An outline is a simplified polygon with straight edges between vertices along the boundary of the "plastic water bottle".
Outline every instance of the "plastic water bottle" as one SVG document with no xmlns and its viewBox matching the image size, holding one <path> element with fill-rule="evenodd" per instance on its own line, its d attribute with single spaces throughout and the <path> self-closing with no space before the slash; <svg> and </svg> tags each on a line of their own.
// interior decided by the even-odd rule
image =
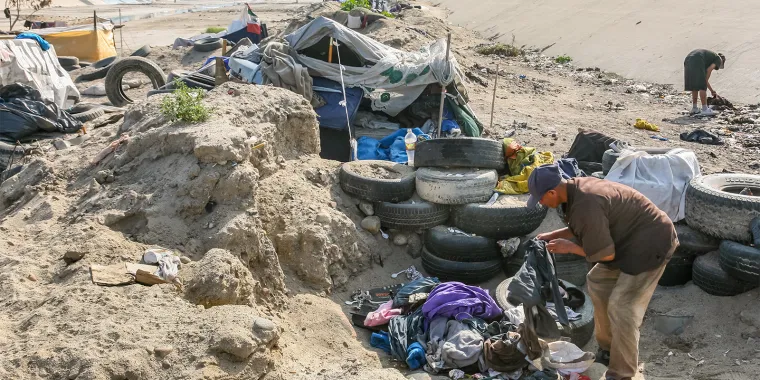
<svg viewBox="0 0 760 380">
<path fill-rule="evenodd" d="M 408 158 L 407 162 L 409 166 L 414 166 L 414 151 L 417 140 L 417 136 L 413 133 L 411 129 L 407 129 L 407 133 L 404 138 L 405 143 L 406 147 L 406 151 Z"/>
</svg>

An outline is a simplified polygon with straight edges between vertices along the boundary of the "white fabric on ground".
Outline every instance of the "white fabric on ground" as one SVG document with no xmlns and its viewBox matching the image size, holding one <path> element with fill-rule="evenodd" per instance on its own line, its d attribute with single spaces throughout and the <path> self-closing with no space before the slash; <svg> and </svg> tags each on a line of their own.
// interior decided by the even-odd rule
<svg viewBox="0 0 760 380">
<path fill-rule="evenodd" d="M 674 223 L 685 218 L 685 191 L 691 179 L 701 175 L 698 160 L 693 151 L 678 148 L 661 155 L 651 155 L 645 152 L 639 152 L 623 151 L 604 179 L 624 184 L 639 191 L 668 215 Z"/>
</svg>

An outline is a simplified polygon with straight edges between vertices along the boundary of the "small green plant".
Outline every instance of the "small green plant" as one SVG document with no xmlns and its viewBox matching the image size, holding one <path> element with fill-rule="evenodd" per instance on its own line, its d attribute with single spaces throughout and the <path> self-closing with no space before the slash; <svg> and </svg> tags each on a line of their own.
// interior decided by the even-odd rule
<svg viewBox="0 0 760 380">
<path fill-rule="evenodd" d="M 389 18 L 395 18 L 395 15 L 387 11 L 382 11 L 381 14 L 386 17 Z"/>
<path fill-rule="evenodd" d="M 516 57 L 524 54 L 524 51 L 522 49 L 510 44 L 510 45 L 499 43 L 496 44 L 483 46 L 476 48 L 476 52 L 483 55 L 495 55 L 511 57 Z"/>
<path fill-rule="evenodd" d="M 163 115 L 171 119 L 172 121 L 179 120 L 192 123 L 202 122 L 208 119 L 210 115 L 210 110 L 202 104 L 204 93 L 202 89 L 191 89 L 183 82 L 175 78 L 175 90 L 172 95 L 167 96 L 163 98 L 161 106 L 161 111 Z"/>
<path fill-rule="evenodd" d="M 566 55 L 562 55 L 555 58 L 555 62 L 559 64 L 566 64 L 572 61 L 572 59 L 571 57 Z"/>
<path fill-rule="evenodd" d="M 222 27 L 207 27 L 204 33 L 216 33 L 221 32 L 226 30 L 226 28 Z"/>
<path fill-rule="evenodd" d="M 350 11 L 355 8 L 360 7 L 370 9 L 371 7 L 369 0 L 348 0 L 344 2 L 343 2 L 341 6 L 341 10 L 346 11 Z"/>
</svg>

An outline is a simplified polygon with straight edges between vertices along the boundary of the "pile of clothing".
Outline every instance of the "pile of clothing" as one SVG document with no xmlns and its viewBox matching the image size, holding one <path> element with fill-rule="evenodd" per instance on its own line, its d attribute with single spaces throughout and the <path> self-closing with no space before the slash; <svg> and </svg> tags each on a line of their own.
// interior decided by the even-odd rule
<svg viewBox="0 0 760 380">
<path fill-rule="evenodd" d="M 551 164 L 555 162 L 555 158 L 552 152 L 540 152 L 536 148 L 523 146 L 514 139 L 506 137 L 503 141 L 505 156 L 509 172 L 510 173 L 500 178 L 495 191 L 504 194 L 512 195 L 528 193 L 528 179 L 533 170 L 538 167 L 547 164 Z M 564 158 L 557 160 L 557 162 L 565 179 L 587 176 L 579 167 L 578 163 L 574 158 Z"/>
<path fill-rule="evenodd" d="M 548 351 L 546 343 L 540 339 L 530 312 L 534 309 L 530 299 L 526 304 L 503 311 L 485 289 L 456 282 L 441 282 L 435 277 L 420 277 L 397 290 L 391 299 L 366 316 L 363 326 L 378 331 L 372 334 L 370 343 L 374 347 L 382 349 L 396 360 L 405 362 L 411 370 L 422 369 L 433 374 L 440 373 L 458 378 L 471 374 L 481 373 L 485 378 L 498 379 L 557 379 L 556 370 L 543 366 L 542 361 Z M 527 277 L 520 280 L 523 288 L 530 288 L 527 283 L 535 284 L 535 289 L 543 289 L 544 282 L 537 282 L 544 278 L 533 270 L 533 279 Z M 561 319 L 567 325 L 567 316 L 561 298 L 553 298 Z M 531 262 L 542 270 L 546 268 L 535 263 L 541 258 L 531 258 Z M 552 318 L 553 329 L 558 332 L 556 324 Z M 521 297 L 526 293 L 516 292 Z"/>
</svg>

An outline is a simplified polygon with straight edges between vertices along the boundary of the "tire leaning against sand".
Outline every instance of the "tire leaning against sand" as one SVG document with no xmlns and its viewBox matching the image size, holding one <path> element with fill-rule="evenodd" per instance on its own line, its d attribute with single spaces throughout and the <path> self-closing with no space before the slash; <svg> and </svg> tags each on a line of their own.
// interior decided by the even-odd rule
<svg viewBox="0 0 760 380">
<path fill-rule="evenodd" d="M 125 74 L 132 72 L 139 72 L 145 75 L 150 79 L 154 89 L 157 89 L 166 84 L 166 76 L 160 67 L 150 60 L 140 57 L 130 57 L 119 60 L 112 65 L 106 77 L 105 82 L 106 93 L 110 102 L 113 106 L 120 107 L 133 103 L 133 102 L 125 93 L 122 87 L 122 80 Z"/>
<path fill-rule="evenodd" d="M 504 197 L 514 197 L 510 195 L 502 195 L 496 203 L 489 206 L 484 203 L 472 203 L 454 208 L 454 225 L 466 232 L 495 239 L 503 239 L 525 235 L 537 229 L 546 216 L 548 209 L 542 205 L 531 209 L 522 204 L 504 202 Z"/>
<path fill-rule="evenodd" d="M 594 308 L 590 297 L 586 292 L 585 297 L 585 301 L 583 305 L 575 311 L 581 314 L 581 319 L 577 321 L 570 321 L 568 326 L 560 326 L 561 336 L 569 337 L 572 343 L 579 347 L 585 346 L 592 339 L 594 328 L 594 316 L 593 318 Z M 509 296 L 508 287 L 512 280 L 511 277 L 499 283 L 494 293 L 494 298 L 496 302 L 502 309 L 507 310 L 517 306 L 512 304 L 508 301 Z M 580 286 L 566 281 L 562 281 L 567 288 L 574 287 L 583 290 Z"/>
<path fill-rule="evenodd" d="M 341 167 L 339 174 L 340 185 L 344 192 L 361 199 L 372 202 L 400 202 L 410 199 L 414 193 L 415 189 L 415 170 L 409 166 L 388 161 L 374 160 L 363 160 L 344 163 Z M 361 175 L 359 169 L 362 167 L 373 168 L 397 173 L 399 178 L 387 179 L 369 177 Z"/>
<path fill-rule="evenodd" d="M 501 272 L 501 264 L 500 260 L 494 260 L 475 262 L 460 262 L 443 259 L 432 254 L 425 248 L 423 248 L 421 261 L 423 269 L 431 276 L 437 277 L 442 281 L 458 281 L 467 284 L 475 284 L 484 282 L 492 278 Z"/>
<path fill-rule="evenodd" d="M 76 82 L 89 81 L 105 78 L 110 70 L 111 66 L 110 65 L 105 67 L 99 68 L 93 71 L 88 73 L 84 73 L 77 77 Z"/>
<path fill-rule="evenodd" d="M 747 246 L 728 240 L 724 240 L 720 245 L 720 267 L 730 275 L 739 280 L 751 284 L 760 285 L 760 249 Z"/>
<path fill-rule="evenodd" d="M 467 168 L 504 169 L 506 164 L 502 142 L 483 138 L 443 138 L 423 141 L 416 144 L 414 161 L 415 167 L 448 167 Z"/>
<path fill-rule="evenodd" d="M 659 285 L 668 287 L 673 286 L 683 285 L 692 280 L 693 267 L 693 263 L 696 259 L 697 255 L 690 251 L 679 248 L 674 253 L 671 259 L 667 264 L 661 277 L 658 282 Z"/>
<path fill-rule="evenodd" d="M 222 41 L 220 38 L 208 37 L 209 38 L 204 38 L 194 42 L 193 47 L 194 50 L 200 52 L 210 52 L 222 48 Z"/>
<path fill-rule="evenodd" d="M 721 239 L 747 243 L 752 240 L 749 226 L 752 219 L 760 215 L 760 186 L 760 176 L 747 174 L 713 174 L 695 178 L 687 185 L 685 200 L 686 205 L 685 216 L 689 226 L 705 234 Z M 738 192 L 746 187 L 750 187 L 757 196 L 739 195 Z"/>
<path fill-rule="evenodd" d="M 84 112 L 73 114 L 72 115 L 73 118 L 81 122 L 85 122 L 93 120 L 105 114 L 105 110 L 101 108 L 94 108 Z"/>
<path fill-rule="evenodd" d="M 108 57 L 95 62 L 90 65 L 91 67 L 96 68 L 102 68 L 106 67 L 114 62 L 117 58 L 117 56 L 111 56 L 113 57 Z"/>
<path fill-rule="evenodd" d="M 693 264 L 693 268 L 692 279 L 694 284 L 709 294 L 717 296 L 734 296 L 756 288 L 758 284 L 749 284 L 732 277 L 721 268 L 719 258 L 720 254 L 717 250 L 696 258 Z"/>
<path fill-rule="evenodd" d="M 416 175 L 416 184 L 417 194 L 425 200 L 433 203 L 454 205 L 481 202 L 487 201 L 493 193 L 498 181 L 498 173 L 494 170 L 481 170 L 462 168 L 447 169 L 443 168 L 418 168 Z"/>
<path fill-rule="evenodd" d="M 690 252 L 695 256 L 718 250 L 721 241 L 693 229 L 687 225 L 680 224 L 676 224 L 675 229 L 677 233 L 679 244 L 678 250 Z"/>
<path fill-rule="evenodd" d="M 57 58 L 60 65 L 64 67 L 68 66 L 72 66 L 79 65 L 79 60 L 77 57 L 69 56 L 58 56 Z"/>
<path fill-rule="evenodd" d="M 132 57 L 146 57 L 150 54 L 151 50 L 151 46 L 149 45 L 144 45 L 131 54 Z"/>
<path fill-rule="evenodd" d="M 401 203 L 376 202 L 374 206 L 375 215 L 380 218 L 382 226 L 393 229 L 420 231 L 443 224 L 448 220 L 450 211 L 449 206 L 430 203 L 422 201 L 415 201 L 415 203 L 409 201 Z"/>
<path fill-rule="evenodd" d="M 426 231 L 424 235 L 424 245 L 428 252 L 437 257 L 448 260 L 460 262 L 476 262 L 494 260 L 499 260 L 501 257 L 500 249 L 495 240 L 479 236 L 466 235 L 461 233 L 451 232 L 448 226 L 436 226 Z"/>
</svg>

